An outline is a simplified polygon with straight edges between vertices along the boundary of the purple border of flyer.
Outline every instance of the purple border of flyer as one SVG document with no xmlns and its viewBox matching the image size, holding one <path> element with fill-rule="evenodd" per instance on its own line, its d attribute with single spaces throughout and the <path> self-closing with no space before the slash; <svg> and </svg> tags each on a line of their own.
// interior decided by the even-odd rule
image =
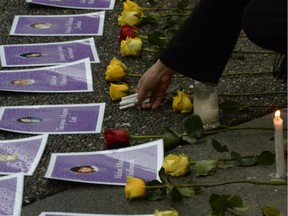
<svg viewBox="0 0 288 216">
<path fill-rule="evenodd" d="M 71 134 L 94 133 L 100 133 L 102 127 L 105 108 L 105 103 L 93 103 L 89 104 L 79 104 L 57 105 L 44 105 L 22 106 L 14 106 L 0 107 L 0 129 L 14 132 L 34 134 Z"/>
<path fill-rule="evenodd" d="M 32 176 L 37 167 L 40 160 L 43 154 L 48 138 L 48 134 L 40 135 L 27 138 L 18 139 L 10 140 L 1 140 L 0 143 L 0 174 L 4 174 L 19 173 L 19 172 L 24 173 L 25 176 Z"/>
<path fill-rule="evenodd" d="M 74 2 L 69 2 L 70 0 L 60 0 L 56 1 L 54 0 L 54 4 L 52 0 L 26 0 L 26 3 L 31 3 L 44 5 L 49 6 L 59 7 L 66 8 L 82 9 L 86 9 L 105 10 L 111 10 L 114 8 L 115 4 L 115 0 L 91 0 L 83 3 L 78 0 L 78 2 L 75 1 L 77 0 L 72 0 Z"/>
<path fill-rule="evenodd" d="M 7 175 L 9 176 L 0 177 L 0 186 L 0 190 L 5 189 L 3 190 L 8 190 L 8 192 L 4 194 L 1 194 L 1 196 L 0 200 L 4 198 L 5 202 L 1 202 L 1 204 L 4 204 L 4 208 L 5 208 L 4 213 L 2 208 L 0 208 L 0 211 L 1 215 L 21 215 L 21 211 L 23 195 L 24 181 L 24 177 L 23 173 L 16 173 L 18 174 Z M 4 195 L 8 196 L 9 194 L 9 197 L 4 197 Z M 4 186 L 3 189 L 1 186 Z M 9 190 L 7 187 L 9 187 L 10 186 Z"/>
<path fill-rule="evenodd" d="M 91 64 L 89 58 L 86 58 L 81 60 L 69 63 L 59 65 L 55 66 L 45 67 L 33 69 L 11 70 L 0 70 L 0 90 L 7 91 L 29 92 L 40 93 L 63 93 L 86 92 L 93 92 L 93 79 L 92 75 Z"/>
<path fill-rule="evenodd" d="M 97 184 L 126 186 L 126 177 L 131 176 L 141 178 L 146 181 L 150 181 L 156 179 L 160 181 L 158 173 L 163 164 L 164 148 L 163 139 L 157 140 L 135 146 L 112 150 L 108 150 L 92 152 L 56 153 L 51 154 L 50 161 L 46 173 L 44 177 L 54 179 L 79 182 Z"/>
<path fill-rule="evenodd" d="M 62 64 L 72 62 L 86 58 L 90 58 L 90 63 L 100 63 L 100 62 L 95 44 L 95 41 L 93 37 L 85 39 L 71 41 L 48 43 L 26 44 L 0 45 L 0 55 L 2 67 L 42 66 Z"/>
<path fill-rule="evenodd" d="M 53 15 L 18 15 L 14 16 L 14 18 L 11 29 L 9 35 L 39 36 L 89 36 L 93 35 L 98 36 L 102 36 L 103 34 L 105 15 L 105 11 L 99 11 L 101 12 L 87 13 L 89 14 Z"/>
</svg>

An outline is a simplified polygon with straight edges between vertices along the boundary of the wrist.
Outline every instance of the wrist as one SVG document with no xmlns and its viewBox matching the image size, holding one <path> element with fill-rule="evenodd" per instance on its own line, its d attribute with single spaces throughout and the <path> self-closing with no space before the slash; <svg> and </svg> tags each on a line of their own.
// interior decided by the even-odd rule
<svg viewBox="0 0 288 216">
<path fill-rule="evenodd" d="M 175 71 L 166 65 L 159 59 L 158 59 L 155 65 L 157 67 L 157 71 L 162 75 L 173 77 L 172 76 L 177 72 Z"/>
</svg>

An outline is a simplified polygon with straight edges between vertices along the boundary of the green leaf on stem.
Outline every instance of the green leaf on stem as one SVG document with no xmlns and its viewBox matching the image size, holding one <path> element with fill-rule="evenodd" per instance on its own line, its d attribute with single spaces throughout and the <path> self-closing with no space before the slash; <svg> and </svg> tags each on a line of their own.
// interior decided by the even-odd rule
<svg viewBox="0 0 288 216">
<path fill-rule="evenodd" d="M 274 164 L 275 158 L 275 154 L 274 154 L 269 151 L 263 151 L 260 155 L 256 156 L 255 161 L 256 159 L 256 162 L 260 165 L 270 165 Z"/>
<path fill-rule="evenodd" d="M 210 214 L 210 215 L 215 216 L 225 216 L 226 207 L 227 201 L 230 196 L 231 195 L 224 195 L 212 194 L 209 199 L 209 203 L 212 211 Z"/>
<path fill-rule="evenodd" d="M 166 36 L 161 32 L 156 31 L 154 32 L 153 33 L 148 35 L 148 42 L 152 44 L 153 45 L 160 47 L 164 47 L 166 44 L 167 43 L 160 38 L 166 38 Z"/>
<path fill-rule="evenodd" d="M 240 154 L 235 152 L 231 152 L 231 160 L 234 160 L 236 163 L 236 165 L 241 166 L 251 166 L 256 164 L 258 162 L 256 162 L 254 157 L 249 157 L 243 158 Z"/>
<path fill-rule="evenodd" d="M 195 143 L 196 141 L 197 143 L 197 139 L 191 137 L 187 135 L 183 135 L 182 137 L 182 141 L 183 140 L 191 144 Z"/>
<path fill-rule="evenodd" d="M 183 196 L 182 195 L 179 191 L 174 185 L 171 189 L 172 200 L 173 199 L 175 201 L 182 201 L 183 200 Z"/>
<path fill-rule="evenodd" d="M 223 194 L 225 195 L 212 194 L 209 199 L 209 203 L 211 207 L 212 211 L 209 215 L 225 216 L 225 213 L 228 208 L 231 208 L 240 211 L 244 211 L 248 209 L 246 208 L 244 208 L 242 199 L 238 196 L 234 196 Z"/>
<path fill-rule="evenodd" d="M 257 163 L 254 158 L 242 158 L 239 164 L 237 165 L 240 166 L 252 166 L 256 164 L 257 164 Z"/>
<path fill-rule="evenodd" d="M 189 137 L 199 139 L 197 138 L 201 138 L 204 134 L 204 130 L 202 121 L 199 115 L 193 114 L 191 114 L 183 120 L 183 124 L 186 131 Z"/>
<path fill-rule="evenodd" d="M 153 201 L 163 199 L 167 192 L 165 187 L 163 187 L 163 183 L 162 183 L 157 180 L 153 180 L 146 183 L 147 187 L 147 199 Z M 155 186 L 155 188 L 149 188 L 149 186 Z M 157 187 L 158 186 L 160 187 Z"/>
<path fill-rule="evenodd" d="M 237 162 L 241 163 L 242 158 L 240 154 L 236 152 L 232 152 L 230 153 L 231 157 L 231 160 L 233 160 Z"/>
<path fill-rule="evenodd" d="M 197 177 L 198 176 L 209 175 L 215 173 L 215 169 L 217 165 L 217 160 L 199 160 L 201 161 L 197 161 L 194 168 L 196 172 Z"/>
<path fill-rule="evenodd" d="M 178 188 L 179 192 L 183 195 L 182 196 L 188 197 L 192 197 L 196 195 L 199 191 L 199 189 L 195 189 L 192 187 L 186 187 L 182 188 Z"/>
<path fill-rule="evenodd" d="M 222 153 L 223 152 L 229 152 L 228 147 L 225 145 L 220 145 L 222 144 L 215 139 L 212 139 L 212 145 L 215 150 Z"/>
<path fill-rule="evenodd" d="M 169 29 L 166 33 L 168 40 L 169 41 L 173 40 L 172 39 L 179 30 L 180 29 Z"/>
<path fill-rule="evenodd" d="M 166 194 L 165 194 L 160 190 L 159 189 L 157 190 L 149 191 L 146 197 L 147 200 L 153 201 L 160 200 L 164 198 Z"/>
<path fill-rule="evenodd" d="M 226 101 L 225 101 L 219 104 L 219 108 L 223 110 L 228 112 L 239 111 L 246 109 L 247 109 L 247 105 L 239 104 L 241 103 L 234 101 L 228 100 Z"/>
<path fill-rule="evenodd" d="M 243 202 L 241 198 L 242 197 L 237 196 L 233 196 L 231 197 L 230 197 L 228 201 L 227 206 L 231 208 L 242 208 L 243 206 Z"/>
<path fill-rule="evenodd" d="M 167 183 L 168 179 L 167 180 L 168 177 L 165 172 L 165 170 L 162 166 L 158 172 L 159 177 L 162 183 L 165 184 L 166 181 Z"/>
<path fill-rule="evenodd" d="M 283 214 L 281 214 L 281 212 L 273 205 L 266 205 L 260 210 L 262 210 L 263 216 L 283 216 Z"/>
<path fill-rule="evenodd" d="M 163 134 L 162 135 L 164 142 L 164 147 L 165 151 L 170 150 L 178 146 L 180 143 L 182 139 L 181 138 L 181 134 L 180 134 L 172 129 L 168 127 L 165 126 L 164 129 L 165 129 L 165 133 Z"/>
<path fill-rule="evenodd" d="M 225 169 L 230 168 L 235 166 L 234 163 L 235 162 L 227 161 L 218 161 L 217 163 L 217 167 L 223 169 Z"/>
<path fill-rule="evenodd" d="M 150 12 L 147 16 L 146 18 L 152 20 L 159 21 L 161 18 L 161 14 L 153 12 Z"/>
</svg>

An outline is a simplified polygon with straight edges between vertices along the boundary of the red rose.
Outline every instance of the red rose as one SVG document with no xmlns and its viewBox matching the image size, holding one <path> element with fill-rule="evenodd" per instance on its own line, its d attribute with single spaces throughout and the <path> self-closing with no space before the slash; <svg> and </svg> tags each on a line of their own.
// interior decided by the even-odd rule
<svg viewBox="0 0 288 216">
<path fill-rule="evenodd" d="M 135 38 L 138 34 L 138 30 L 140 29 L 134 26 L 124 25 L 123 25 L 120 30 L 120 34 L 119 41 L 120 43 L 123 39 L 124 41 L 128 36 L 132 38 Z"/>
<path fill-rule="evenodd" d="M 106 142 L 105 145 L 105 149 L 114 149 L 126 147 L 130 146 L 129 138 L 129 134 L 128 130 L 111 130 L 107 129 L 109 130 L 104 131 L 104 137 Z"/>
</svg>

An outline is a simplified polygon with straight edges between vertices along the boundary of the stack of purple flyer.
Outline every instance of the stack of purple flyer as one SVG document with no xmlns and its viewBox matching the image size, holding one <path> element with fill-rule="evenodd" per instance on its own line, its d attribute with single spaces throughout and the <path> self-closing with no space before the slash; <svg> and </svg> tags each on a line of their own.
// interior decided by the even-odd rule
<svg viewBox="0 0 288 216">
<path fill-rule="evenodd" d="M 0 107 L 0 129 L 14 132 L 36 134 L 69 134 L 92 133 L 100 133 L 102 126 L 105 107 L 105 103 L 92 103 L 90 104 L 84 104 L 52 105 L 19 106 L 4 107 Z"/>
<path fill-rule="evenodd" d="M 60 7 L 65 8 L 84 9 L 106 10 L 110 10 L 114 8 L 115 2 L 115 0 L 26 0 L 27 3 L 31 3 L 49 6 Z"/>
<path fill-rule="evenodd" d="M 104 11 L 86 14 L 68 15 L 19 15 L 14 17 L 14 20 L 10 31 L 10 35 L 38 36 L 67 36 L 92 35 L 101 36 L 103 33 L 105 15 Z"/>
<path fill-rule="evenodd" d="M 0 177 L 0 195 L 1 193 L 0 200 L 0 215 L 8 215 L 12 216 L 21 215 L 21 210 L 23 194 L 24 176 L 21 172 L 16 174 L 10 175 L 2 177 Z"/>
<path fill-rule="evenodd" d="M 52 153 L 47 171 L 45 175 L 46 178 L 88 183 L 99 184 L 118 185 L 122 186 L 126 185 L 126 177 L 131 176 L 141 178 L 146 181 L 150 181 L 155 179 L 159 180 L 158 172 L 162 166 L 163 160 L 163 140 L 162 139 L 135 146 L 114 150 L 108 150 L 92 152 L 64 153 Z"/>
<path fill-rule="evenodd" d="M 42 93 L 62 93 L 85 92 L 92 92 L 93 88 L 91 66 L 90 62 L 88 58 L 85 59 L 60 65 L 40 68 L 35 69 L 19 70 L 5 70 L 0 71 L 0 90 L 9 91 L 29 92 Z"/>
<path fill-rule="evenodd" d="M 80 40 L 39 44 L 25 44 L 3 45 L 0 46 L 0 51 L 1 63 L 3 67 L 14 67 L 31 66 L 35 66 L 54 65 L 72 62 L 86 58 L 89 58 L 91 63 L 98 63 L 100 62 L 96 48 L 94 38 L 90 38 Z"/>
</svg>

